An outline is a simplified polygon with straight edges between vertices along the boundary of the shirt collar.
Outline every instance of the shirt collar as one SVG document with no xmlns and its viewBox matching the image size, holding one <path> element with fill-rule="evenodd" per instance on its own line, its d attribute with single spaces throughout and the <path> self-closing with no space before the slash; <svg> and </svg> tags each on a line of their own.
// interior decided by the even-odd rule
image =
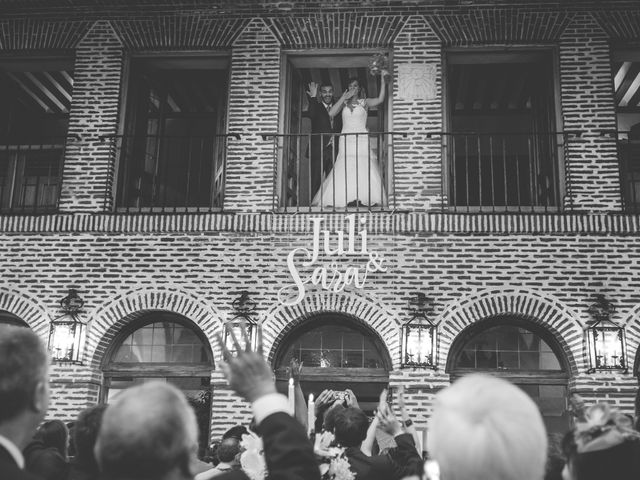
<svg viewBox="0 0 640 480">
<path fill-rule="evenodd" d="M 10 440 L 4 436 L 0 435 L 0 446 L 4 447 L 8 452 L 14 460 L 17 465 L 20 469 L 24 469 L 25 465 L 25 461 L 23 456 L 19 448 Z"/>
</svg>

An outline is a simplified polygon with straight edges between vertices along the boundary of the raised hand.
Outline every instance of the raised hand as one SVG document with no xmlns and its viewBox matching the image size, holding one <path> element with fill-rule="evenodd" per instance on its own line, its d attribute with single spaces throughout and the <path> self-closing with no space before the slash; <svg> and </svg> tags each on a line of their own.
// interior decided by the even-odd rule
<svg viewBox="0 0 640 480">
<path fill-rule="evenodd" d="M 346 388 L 345 393 L 346 391 L 346 396 L 345 398 L 347 407 L 352 407 L 359 408 L 359 405 L 356 397 L 352 390 Z"/>
<path fill-rule="evenodd" d="M 315 402 L 315 411 L 316 417 L 320 410 L 321 412 L 325 405 L 329 405 L 329 404 L 333 403 L 333 391 L 325 389 L 320 393 Z"/>
<path fill-rule="evenodd" d="M 292 358 L 289 366 L 287 370 L 288 370 L 289 376 L 294 379 L 295 382 L 298 383 L 300 378 L 301 370 L 302 370 L 303 362 L 299 362 L 296 358 Z"/>
<path fill-rule="evenodd" d="M 318 83 L 314 82 L 310 82 L 308 85 L 308 89 L 306 93 L 311 97 L 316 97 L 318 92 Z"/>
<path fill-rule="evenodd" d="M 395 437 L 395 436 L 403 433 L 402 427 L 399 421 L 385 402 L 385 407 L 378 410 L 376 417 L 379 423 L 379 428 L 380 428 L 387 433 Z"/>
<path fill-rule="evenodd" d="M 224 361 L 220 366 L 229 384 L 234 391 L 251 403 L 261 397 L 269 394 L 276 393 L 276 389 L 272 370 L 263 357 L 263 341 L 261 328 L 257 330 L 258 336 L 256 351 L 252 352 L 246 329 L 243 325 L 241 331 L 246 347 L 242 349 L 233 331 L 229 330 L 236 352 L 235 358 L 228 349 L 219 334 L 216 334 L 216 338 L 222 352 Z"/>
</svg>

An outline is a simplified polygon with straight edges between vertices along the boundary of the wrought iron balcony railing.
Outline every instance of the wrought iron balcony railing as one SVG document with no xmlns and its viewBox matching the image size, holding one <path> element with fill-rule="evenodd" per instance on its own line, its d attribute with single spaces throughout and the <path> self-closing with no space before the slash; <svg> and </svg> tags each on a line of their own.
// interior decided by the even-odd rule
<svg viewBox="0 0 640 480">
<path fill-rule="evenodd" d="M 390 210 L 395 209 L 395 195 L 393 179 L 393 137 L 407 134 L 398 132 L 362 132 L 358 133 L 324 134 L 297 134 L 263 133 L 263 139 L 272 141 L 274 164 L 274 209 L 283 212 L 328 212 Z"/>
<path fill-rule="evenodd" d="M 222 134 L 205 136 L 170 136 L 166 135 L 108 136 L 102 138 L 112 142 L 118 172 L 116 200 L 117 211 L 132 212 L 175 212 L 182 211 L 205 212 L 220 211 L 223 207 L 226 166 L 226 153 L 228 137 L 239 138 L 239 134 Z"/>
<path fill-rule="evenodd" d="M 533 134 L 493 133 L 442 133 L 443 162 L 443 191 L 448 193 L 442 209 L 457 212 L 537 212 L 558 211 L 562 206 L 561 180 L 565 179 L 559 160 L 559 149 L 564 143 L 562 133 Z"/>
<path fill-rule="evenodd" d="M 6 214 L 43 213 L 49 213 L 57 210 L 59 197 L 66 138 L 49 139 L 49 143 L 8 143 L 0 144 L 0 213 Z"/>
</svg>

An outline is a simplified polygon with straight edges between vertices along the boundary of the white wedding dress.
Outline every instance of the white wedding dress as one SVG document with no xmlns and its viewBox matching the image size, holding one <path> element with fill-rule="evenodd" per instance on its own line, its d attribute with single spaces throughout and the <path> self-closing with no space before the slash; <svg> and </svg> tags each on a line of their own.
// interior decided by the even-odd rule
<svg viewBox="0 0 640 480">
<path fill-rule="evenodd" d="M 312 206 L 327 207 L 342 207 L 359 205 L 370 206 L 386 206 L 386 195 L 378 162 L 370 147 L 370 140 L 366 126 L 368 113 L 366 105 L 366 100 L 362 99 L 352 109 L 348 106 L 343 107 L 342 112 L 343 128 L 339 140 L 339 149 L 333 168 L 326 176 L 312 202 Z"/>
</svg>

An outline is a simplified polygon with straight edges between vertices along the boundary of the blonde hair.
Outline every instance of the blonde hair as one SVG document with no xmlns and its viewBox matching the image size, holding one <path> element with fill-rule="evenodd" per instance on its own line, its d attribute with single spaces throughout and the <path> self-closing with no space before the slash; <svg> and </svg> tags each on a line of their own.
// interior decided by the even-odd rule
<svg viewBox="0 0 640 480">
<path fill-rule="evenodd" d="M 539 410 L 531 398 L 516 386 L 504 380 L 482 374 L 472 374 L 459 380 L 436 395 L 428 439 L 428 448 L 431 455 L 439 464 L 442 478 L 448 480 L 538 480 L 544 477 L 547 450 L 547 436 Z"/>
</svg>

